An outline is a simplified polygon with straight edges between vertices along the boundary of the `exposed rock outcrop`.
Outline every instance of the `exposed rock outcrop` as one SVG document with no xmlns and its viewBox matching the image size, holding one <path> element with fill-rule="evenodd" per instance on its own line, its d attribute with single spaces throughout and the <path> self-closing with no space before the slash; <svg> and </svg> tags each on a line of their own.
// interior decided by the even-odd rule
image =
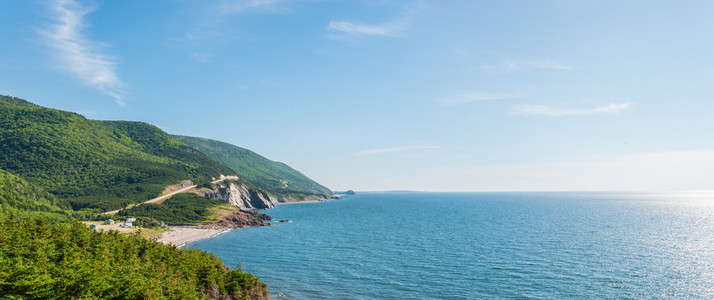
<svg viewBox="0 0 714 300">
<path fill-rule="evenodd" d="M 197 189 L 195 193 L 208 198 L 223 201 L 231 204 L 242 209 L 267 209 L 275 207 L 277 200 L 266 193 L 257 189 L 257 188 L 246 182 L 234 180 L 228 180 L 212 185 L 212 189 Z"/>
<path fill-rule="evenodd" d="M 240 210 L 240 211 L 234 213 L 223 217 L 217 222 L 198 226 L 199 228 L 216 229 L 234 229 L 247 227 L 260 226 L 269 226 L 272 224 L 265 222 L 273 219 L 268 215 L 253 211 Z"/>
</svg>

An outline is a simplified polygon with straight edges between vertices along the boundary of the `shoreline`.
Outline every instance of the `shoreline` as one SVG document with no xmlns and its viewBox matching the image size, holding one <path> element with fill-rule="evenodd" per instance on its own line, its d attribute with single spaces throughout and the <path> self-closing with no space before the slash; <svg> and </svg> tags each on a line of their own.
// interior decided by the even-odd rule
<svg viewBox="0 0 714 300">
<path fill-rule="evenodd" d="M 160 234 L 155 241 L 165 244 L 175 246 L 180 248 L 183 247 L 189 243 L 217 236 L 223 233 L 240 228 L 224 228 L 220 229 L 202 228 L 195 226 L 169 226 L 169 230 Z M 315 203 L 331 201 L 336 199 L 327 199 L 323 200 L 310 200 L 295 202 L 289 202 L 279 203 L 276 205 L 300 204 Z"/>
<path fill-rule="evenodd" d="M 281 205 L 298 204 L 317 203 L 322 202 L 326 202 L 338 200 L 344 200 L 344 198 L 340 198 L 342 197 L 338 198 L 329 198 L 313 200 L 294 201 L 284 202 L 278 202 L 276 205 L 276 206 Z"/>
<path fill-rule="evenodd" d="M 192 226 L 170 226 L 169 230 L 160 234 L 156 241 L 165 244 L 175 246 L 179 248 L 183 247 L 189 243 L 204 239 L 210 238 L 232 230 L 233 229 L 216 229 L 200 228 Z"/>
<path fill-rule="evenodd" d="M 279 205 L 283 205 L 300 204 L 315 203 L 331 201 L 332 200 L 337 200 L 335 199 L 328 199 L 324 200 L 309 200 L 301 201 L 283 202 L 278 202 L 276 206 Z"/>
</svg>

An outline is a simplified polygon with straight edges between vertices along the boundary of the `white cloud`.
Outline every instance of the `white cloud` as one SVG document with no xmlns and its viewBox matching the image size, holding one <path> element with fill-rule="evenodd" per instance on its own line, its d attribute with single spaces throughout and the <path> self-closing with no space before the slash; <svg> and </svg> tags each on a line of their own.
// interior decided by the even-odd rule
<svg viewBox="0 0 714 300">
<path fill-rule="evenodd" d="M 222 1 L 216 8 L 220 15 L 229 15 L 241 13 L 247 10 L 252 9 L 276 9 L 282 1 L 280 0 L 254 0 L 250 1 L 240 0 L 230 0 L 226 1 Z"/>
<path fill-rule="evenodd" d="M 437 150 L 441 148 L 437 146 L 415 145 L 408 145 L 406 146 L 402 146 L 386 148 L 382 148 L 372 149 L 360 151 L 355 154 L 360 155 L 372 155 L 392 153 L 403 152 L 419 151 L 424 150 Z"/>
<path fill-rule="evenodd" d="M 562 109 L 539 105 L 517 105 L 511 113 L 513 115 L 522 115 L 526 116 L 535 115 L 542 115 L 559 117 L 560 116 L 584 116 L 598 114 L 618 114 L 622 111 L 629 109 L 631 107 L 631 103 L 624 103 L 614 104 L 615 103 L 591 109 Z"/>
<path fill-rule="evenodd" d="M 381 24 L 373 25 L 369 25 L 346 21 L 330 21 L 326 28 L 329 32 L 328 37 L 334 39 L 343 39 L 359 37 L 382 36 L 397 36 L 407 29 L 410 25 L 414 16 L 418 14 L 424 9 L 425 5 L 421 0 L 406 7 L 403 15 L 399 18 L 393 21 Z"/>
<path fill-rule="evenodd" d="M 524 97 L 525 96 L 521 94 L 509 93 L 487 93 L 467 92 L 454 97 L 440 99 L 439 101 L 446 104 L 450 104 L 454 105 L 461 104 L 476 102 L 486 101 L 505 100 Z"/>
<path fill-rule="evenodd" d="M 212 61 L 214 55 L 200 52 L 192 52 L 191 54 L 190 52 L 190 57 L 196 61 L 202 63 L 207 63 Z"/>
<path fill-rule="evenodd" d="M 348 22 L 344 21 L 330 21 L 326 29 L 336 31 L 350 35 L 378 36 L 386 36 L 395 34 L 395 30 L 388 25 L 375 26 L 365 25 L 361 25 Z"/>
<path fill-rule="evenodd" d="M 253 13 L 283 13 L 288 11 L 288 1 L 282 0 L 218 0 L 216 1 L 188 1 L 184 4 L 192 13 L 193 19 L 185 20 L 187 26 L 183 35 L 170 38 L 186 47 L 186 52 L 191 59 L 201 63 L 209 63 L 219 58 L 216 50 L 228 44 L 245 38 L 239 26 L 236 26 L 231 22 L 241 15 Z"/>
<path fill-rule="evenodd" d="M 565 71 L 573 69 L 571 66 L 560 63 L 554 60 L 536 60 L 538 61 L 530 60 L 509 60 L 502 64 L 492 64 L 483 66 L 484 69 L 499 69 L 516 70 L 539 69 L 558 70 Z"/>
<path fill-rule="evenodd" d="M 54 19 L 56 23 L 47 30 L 41 32 L 47 43 L 57 50 L 57 54 L 62 68 L 79 77 L 85 84 L 93 87 L 114 98 L 119 105 L 124 105 L 123 99 L 122 82 L 115 72 L 116 62 L 101 52 L 102 45 L 88 39 L 82 34 L 82 30 L 87 26 L 84 21 L 84 16 L 92 12 L 93 8 L 84 7 L 80 4 L 72 0 L 57 0 L 50 3 L 54 14 Z"/>
<path fill-rule="evenodd" d="M 542 69 L 565 70 L 570 70 L 571 68 L 570 66 L 562 64 L 552 60 L 543 60 L 541 61 L 510 61 L 506 64 L 508 68 L 515 69 L 538 68 Z"/>
</svg>

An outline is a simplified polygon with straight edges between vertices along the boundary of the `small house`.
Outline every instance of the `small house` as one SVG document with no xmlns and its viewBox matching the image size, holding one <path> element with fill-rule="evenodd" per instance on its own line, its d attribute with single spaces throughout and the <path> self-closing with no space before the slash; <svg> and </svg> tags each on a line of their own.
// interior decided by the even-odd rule
<svg viewBox="0 0 714 300">
<path fill-rule="evenodd" d="M 104 223 L 106 225 L 111 225 L 115 223 L 116 222 L 112 219 L 107 219 L 109 220 L 105 220 Z"/>
<path fill-rule="evenodd" d="M 136 218 L 127 218 L 126 221 L 126 223 L 132 223 L 137 220 L 136 219 Z"/>
<path fill-rule="evenodd" d="M 126 223 L 122 226 L 126 228 L 134 226 L 133 225 L 133 223 L 131 222 L 124 222 Z"/>
</svg>

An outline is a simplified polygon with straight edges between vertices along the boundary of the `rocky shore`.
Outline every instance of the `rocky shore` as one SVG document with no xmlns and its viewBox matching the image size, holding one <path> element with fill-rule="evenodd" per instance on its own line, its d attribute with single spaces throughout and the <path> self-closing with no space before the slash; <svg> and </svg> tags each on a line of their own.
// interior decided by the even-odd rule
<svg viewBox="0 0 714 300">
<path fill-rule="evenodd" d="M 271 224 L 266 222 L 273 219 L 269 216 L 255 211 L 240 210 L 223 217 L 217 222 L 195 226 L 171 226 L 168 231 L 161 234 L 156 241 L 166 244 L 177 246 L 183 246 L 191 242 L 215 236 L 229 230 L 247 227 L 262 226 L 268 226 Z"/>
<path fill-rule="evenodd" d="M 221 230 L 235 229 L 247 227 L 268 226 L 271 224 L 266 222 L 273 219 L 268 215 L 255 211 L 240 210 L 232 214 L 225 216 L 217 222 L 198 226 L 198 228 L 207 229 L 223 229 Z"/>
<path fill-rule="evenodd" d="M 273 219 L 269 215 L 254 211 L 241 209 L 232 212 L 221 217 L 219 221 L 207 224 L 196 226 L 171 226 L 168 231 L 161 234 L 157 239 L 158 242 L 179 246 L 199 240 L 209 238 L 233 229 L 237 229 L 247 227 L 270 226 L 272 224 L 267 222 Z M 304 201 L 288 202 L 281 202 L 277 204 L 295 204 L 321 202 L 326 201 L 335 200 L 316 197 L 302 199 Z M 291 222 L 288 220 L 281 220 L 278 222 Z"/>
</svg>

